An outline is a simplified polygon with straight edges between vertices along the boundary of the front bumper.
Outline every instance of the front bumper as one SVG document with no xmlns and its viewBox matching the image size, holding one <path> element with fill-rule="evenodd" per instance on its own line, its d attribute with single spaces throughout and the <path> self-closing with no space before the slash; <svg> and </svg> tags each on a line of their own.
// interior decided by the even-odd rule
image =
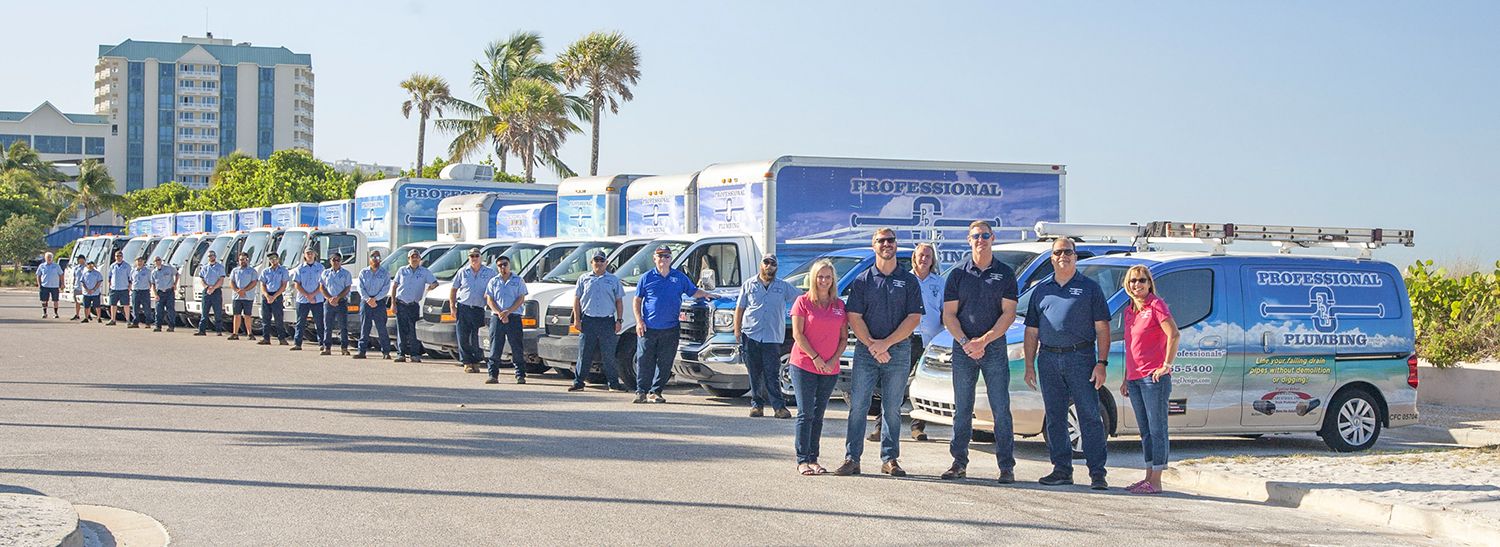
<svg viewBox="0 0 1500 547">
<path fill-rule="evenodd" d="M 718 389 L 748 389 L 750 385 L 748 373 L 732 336 L 720 334 L 713 337 L 707 342 L 696 344 L 679 344 L 677 357 L 673 364 L 673 371 L 679 379 Z M 728 339 L 726 344 L 723 338 Z"/>
</svg>

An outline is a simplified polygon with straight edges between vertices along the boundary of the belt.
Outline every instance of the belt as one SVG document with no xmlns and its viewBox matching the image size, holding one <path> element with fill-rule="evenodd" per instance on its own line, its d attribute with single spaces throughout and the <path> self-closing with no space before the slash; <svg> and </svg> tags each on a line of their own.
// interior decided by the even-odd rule
<svg viewBox="0 0 1500 547">
<path fill-rule="evenodd" d="M 581 314 L 583 319 L 604 320 L 615 320 L 615 316 L 593 316 L 585 314 Z"/>
<path fill-rule="evenodd" d="M 1040 345 L 1040 349 L 1048 352 L 1061 354 L 1077 352 L 1087 349 L 1095 345 L 1094 341 L 1088 341 L 1072 346 L 1056 346 Z"/>
</svg>

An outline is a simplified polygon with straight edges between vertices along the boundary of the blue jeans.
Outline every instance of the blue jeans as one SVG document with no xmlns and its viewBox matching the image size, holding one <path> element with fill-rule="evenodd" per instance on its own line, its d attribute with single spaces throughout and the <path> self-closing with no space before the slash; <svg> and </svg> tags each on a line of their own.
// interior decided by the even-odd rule
<svg viewBox="0 0 1500 547">
<path fill-rule="evenodd" d="M 1037 374 L 1043 398 L 1046 419 L 1045 436 L 1054 471 L 1071 477 L 1073 467 L 1071 446 L 1068 433 L 1068 406 L 1071 401 L 1076 408 L 1084 454 L 1091 478 L 1105 478 L 1107 453 L 1106 440 L 1099 404 L 1099 394 L 1090 379 L 1095 365 L 1095 356 L 1092 350 L 1063 353 L 1055 353 L 1042 350 L 1037 356 Z"/>
<path fill-rule="evenodd" d="M 612 317 L 593 317 L 582 314 L 578 351 L 579 355 L 575 368 L 574 386 L 582 386 L 591 364 L 593 355 L 596 350 L 600 353 L 602 368 L 608 386 L 613 387 L 620 386 L 615 356 L 619 337 L 614 328 L 616 320 Z"/>
<path fill-rule="evenodd" d="M 323 305 L 323 322 L 320 329 L 320 345 L 326 349 L 331 349 L 336 342 L 340 345 L 342 349 L 347 350 L 349 343 L 347 338 L 348 332 L 348 315 L 346 303 L 342 301 L 336 304 L 325 301 Z M 338 329 L 339 335 L 335 337 L 335 325 Z"/>
<path fill-rule="evenodd" d="M 476 365 L 483 361 L 483 354 L 479 344 L 478 332 L 484 321 L 484 309 L 478 306 L 473 306 L 458 304 L 456 312 L 456 334 L 460 360 L 463 365 Z"/>
<path fill-rule="evenodd" d="M 300 348 L 304 339 L 312 339 L 306 332 L 306 319 L 309 313 L 311 314 L 313 323 L 320 329 L 324 330 L 323 303 L 302 303 L 300 302 L 296 304 L 296 317 L 294 321 L 295 328 L 294 345 Z"/>
<path fill-rule="evenodd" d="M 396 333 L 398 355 L 418 358 L 422 357 L 423 349 L 416 335 L 416 322 L 421 317 L 420 302 L 404 303 L 398 301 L 395 305 L 397 326 Z"/>
<path fill-rule="evenodd" d="M 198 333 L 204 333 L 207 328 L 211 326 L 215 333 L 219 333 L 223 331 L 218 324 L 223 321 L 223 313 L 222 290 L 218 291 L 202 293 L 202 317 L 198 329 Z M 210 318 L 211 313 L 215 319 L 211 321 Z"/>
<path fill-rule="evenodd" d="M 382 353 L 388 357 L 391 351 L 391 346 L 386 325 L 388 299 L 376 299 L 376 306 L 369 306 L 367 302 L 361 300 L 360 327 L 359 341 L 357 345 L 358 353 L 364 356 L 369 346 L 370 335 L 373 328 L 378 337 L 379 347 Z"/>
<path fill-rule="evenodd" d="M 170 289 L 163 291 L 157 291 L 157 300 L 154 313 L 155 327 L 160 328 L 165 324 L 168 328 L 173 328 L 176 322 L 175 299 L 175 291 Z"/>
<path fill-rule="evenodd" d="M 280 296 L 273 300 L 265 300 L 262 305 L 262 329 L 263 341 L 269 343 L 273 329 L 278 340 L 284 343 L 286 339 L 286 333 L 284 317 L 284 296 Z"/>
<path fill-rule="evenodd" d="M 1172 387 L 1170 374 L 1162 376 L 1159 380 L 1152 380 L 1150 376 L 1127 382 L 1129 396 L 1140 432 L 1146 464 L 1153 470 L 1163 470 L 1167 468 L 1169 447 L 1168 432 L 1168 407 Z"/>
<path fill-rule="evenodd" d="M 666 385 L 671 374 L 671 367 L 676 355 L 679 339 L 679 327 L 675 325 L 666 329 L 653 329 L 645 328 L 644 335 L 639 337 L 636 357 L 637 385 L 636 390 L 637 394 L 651 393 L 660 394 Z"/>
<path fill-rule="evenodd" d="M 498 378 L 499 371 L 502 361 L 502 350 L 508 344 L 510 348 L 511 363 L 514 368 L 514 374 L 516 378 L 525 378 L 525 368 L 523 364 L 524 350 L 522 343 L 522 334 L 521 315 L 513 313 L 509 315 L 506 322 L 502 322 L 491 312 L 488 316 L 489 326 L 489 350 L 488 367 L 487 371 L 490 378 Z"/>
<path fill-rule="evenodd" d="M 132 308 L 133 315 L 132 322 L 138 324 L 149 325 L 151 313 L 151 301 L 150 290 L 144 289 L 132 291 Z"/>
<path fill-rule="evenodd" d="M 794 444 L 798 463 L 817 463 L 820 452 L 820 444 L 825 414 L 830 397 L 837 383 L 838 374 L 824 375 L 812 373 L 795 366 L 790 366 L 790 374 L 798 408 L 795 424 L 795 440 Z"/>
<path fill-rule="evenodd" d="M 955 407 L 953 417 L 953 436 L 950 442 L 950 453 L 957 464 L 966 467 L 969 462 L 969 446 L 971 439 L 977 383 L 980 373 L 984 377 L 989 406 L 994 418 L 994 431 L 997 462 L 1001 470 L 1013 470 L 1015 466 L 1013 427 L 1009 394 L 1010 365 L 1006 354 L 1007 346 L 1004 340 L 997 340 L 986 346 L 984 356 L 977 361 L 971 358 L 955 340 L 952 346 L 952 381 L 955 398 Z"/>
<path fill-rule="evenodd" d="M 899 458 L 899 432 L 901 424 L 900 407 L 905 395 L 910 368 L 911 341 L 905 340 L 889 348 L 890 360 L 883 364 L 879 364 L 863 343 L 856 342 L 853 363 L 852 389 L 846 437 L 846 458 L 858 463 L 862 455 L 869 408 L 878 383 L 881 397 L 881 461 L 891 461 Z"/>
<path fill-rule="evenodd" d="M 751 408 L 762 408 L 768 404 L 775 409 L 784 409 L 786 405 L 780 383 L 780 351 L 782 344 L 760 342 L 743 335 L 741 344 L 743 357 L 749 377 L 751 389 Z"/>
</svg>

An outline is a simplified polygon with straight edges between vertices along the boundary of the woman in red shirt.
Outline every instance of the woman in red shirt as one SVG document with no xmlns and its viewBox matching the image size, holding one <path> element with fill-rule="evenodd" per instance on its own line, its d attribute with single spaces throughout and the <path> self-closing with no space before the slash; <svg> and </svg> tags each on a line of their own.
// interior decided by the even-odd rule
<svg viewBox="0 0 1500 547">
<path fill-rule="evenodd" d="M 1168 402 L 1171 390 L 1171 357 L 1176 355 L 1180 335 L 1166 303 L 1156 295 L 1153 276 L 1144 265 L 1130 267 L 1125 275 L 1124 288 L 1131 300 L 1124 312 L 1125 379 L 1120 388 L 1121 394 L 1130 399 L 1143 443 L 1143 452 L 1147 466 L 1146 478 L 1126 489 L 1131 492 L 1141 494 L 1162 493 L 1161 477 L 1168 461 Z"/>
<path fill-rule="evenodd" d="M 828 472 L 817 462 L 825 411 L 840 372 L 840 357 L 843 353 L 847 338 L 847 319 L 843 303 L 835 293 L 835 270 L 831 262 L 825 259 L 814 263 L 809 272 L 810 290 L 795 301 L 791 311 L 794 343 L 790 358 L 790 374 L 797 403 L 795 446 L 799 473 L 803 475 L 819 475 Z"/>
</svg>

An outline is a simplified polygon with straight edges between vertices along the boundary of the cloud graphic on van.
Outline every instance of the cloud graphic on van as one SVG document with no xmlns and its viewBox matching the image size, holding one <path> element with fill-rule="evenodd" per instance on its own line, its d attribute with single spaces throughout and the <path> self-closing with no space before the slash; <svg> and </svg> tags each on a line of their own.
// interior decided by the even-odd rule
<svg viewBox="0 0 1500 547">
<path fill-rule="evenodd" d="M 1186 348 L 1190 342 L 1209 335 L 1223 336 L 1224 342 L 1231 347 L 1241 345 L 1246 352 L 1261 352 L 1265 335 L 1270 335 L 1271 349 L 1275 351 L 1319 349 L 1327 350 L 1348 349 L 1367 351 L 1410 351 L 1413 341 L 1405 336 L 1393 334 L 1370 334 L 1358 328 L 1337 331 L 1331 339 L 1329 333 L 1322 333 L 1306 325 L 1288 321 L 1279 323 L 1258 323 L 1247 331 L 1238 324 L 1221 322 L 1212 323 L 1204 322 L 1182 329 L 1182 339 Z M 1289 339 L 1295 344 L 1286 344 Z"/>
</svg>

